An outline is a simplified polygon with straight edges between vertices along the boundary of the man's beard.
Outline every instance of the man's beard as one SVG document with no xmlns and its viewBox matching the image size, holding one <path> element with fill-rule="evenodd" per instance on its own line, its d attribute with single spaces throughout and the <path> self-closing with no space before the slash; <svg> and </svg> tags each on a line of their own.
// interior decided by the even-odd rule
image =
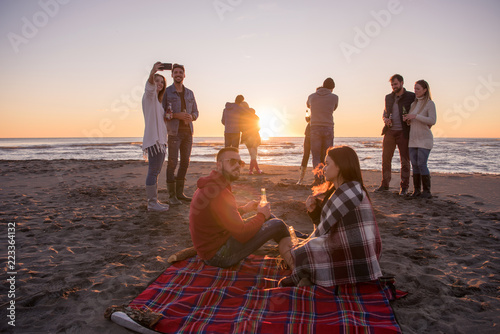
<svg viewBox="0 0 500 334">
<path fill-rule="evenodd" d="M 225 178 L 231 182 L 232 182 L 238 179 L 239 177 L 239 175 L 237 175 L 235 176 L 230 173 L 223 168 L 225 167 L 222 167 L 222 174 Z"/>
</svg>

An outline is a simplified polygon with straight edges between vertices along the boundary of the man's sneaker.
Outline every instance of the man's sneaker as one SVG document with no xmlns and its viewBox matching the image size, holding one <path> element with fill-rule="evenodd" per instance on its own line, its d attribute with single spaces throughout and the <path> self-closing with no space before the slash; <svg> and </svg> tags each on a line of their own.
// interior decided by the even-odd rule
<svg viewBox="0 0 500 334">
<path fill-rule="evenodd" d="M 401 188 L 399 194 L 401 196 L 407 196 L 408 194 L 408 188 Z"/>
<path fill-rule="evenodd" d="M 389 187 L 383 186 L 382 185 L 373 192 L 384 192 L 389 191 Z"/>
</svg>

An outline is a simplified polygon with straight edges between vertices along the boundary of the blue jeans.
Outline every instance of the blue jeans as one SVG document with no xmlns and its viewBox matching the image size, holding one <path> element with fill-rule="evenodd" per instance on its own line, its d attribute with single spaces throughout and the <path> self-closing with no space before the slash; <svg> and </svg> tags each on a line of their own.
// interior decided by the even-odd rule
<svg viewBox="0 0 500 334">
<path fill-rule="evenodd" d="M 257 233 L 250 240 L 243 244 L 231 236 L 227 241 L 217 252 L 211 259 L 204 261 L 206 264 L 222 268 L 226 268 L 235 265 L 258 249 L 269 240 L 272 239 L 277 243 L 282 239 L 290 236 L 288 227 L 283 220 L 272 217 L 273 218 L 265 222 Z"/>
<path fill-rule="evenodd" d="M 327 126 L 311 126 L 311 139 L 310 137 L 311 145 L 311 150 L 313 162 L 313 168 L 316 168 L 320 163 L 324 163 L 327 149 L 333 146 L 334 138 L 334 131 L 333 127 Z"/>
<path fill-rule="evenodd" d="M 430 149 L 410 147 L 409 150 L 410 159 L 413 171 L 413 174 L 430 175 L 430 172 L 427 165 L 428 158 L 430 154 Z"/>
<path fill-rule="evenodd" d="M 160 151 L 156 152 L 152 152 L 152 150 L 148 148 L 148 172 L 146 180 L 146 185 L 156 185 L 157 183 L 159 173 L 160 174 L 163 164 L 165 160 L 165 153 Z"/>
<path fill-rule="evenodd" d="M 175 180 L 184 180 L 189 166 L 191 152 L 193 140 L 192 133 L 189 131 L 179 131 L 176 136 L 168 135 L 168 158 L 166 175 L 167 183 L 175 182 Z M 180 163 L 179 168 L 177 173 L 177 177 L 175 177 L 175 169 L 176 169 L 179 157 L 180 152 Z"/>
</svg>

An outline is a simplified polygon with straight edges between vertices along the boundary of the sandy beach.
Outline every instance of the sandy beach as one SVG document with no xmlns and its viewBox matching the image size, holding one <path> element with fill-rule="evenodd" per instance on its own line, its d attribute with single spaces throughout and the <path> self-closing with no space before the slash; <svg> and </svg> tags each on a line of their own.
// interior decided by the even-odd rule
<svg viewBox="0 0 500 334">
<path fill-rule="evenodd" d="M 169 255 L 192 245 L 188 228 L 189 205 L 176 206 L 164 213 L 147 212 L 144 185 L 148 165 L 142 161 L 35 160 L 31 161 L 0 161 L 1 231 L 2 280 L 0 298 L 1 311 L 0 333 L 131 333 L 103 317 L 107 306 L 127 304 L 168 266 Z M 394 174 L 390 192 L 385 194 L 372 193 L 380 181 L 380 171 L 364 171 L 363 175 L 375 209 L 383 244 L 381 263 L 384 274 L 396 276 L 396 287 L 410 294 L 392 305 L 404 333 L 500 333 L 500 176 L 479 174 L 432 174 L 432 200 L 405 200 L 397 195 L 399 175 Z M 250 176 L 244 173 L 232 188 L 240 204 L 259 198 L 260 187 L 265 187 L 273 213 L 302 232 L 311 232 L 312 228 L 303 203 L 311 191 L 307 186 L 295 185 L 299 171 L 298 167 L 261 166 L 266 174 Z M 195 191 L 198 178 L 208 174 L 215 163 L 190 163 L 186 192 L 189 196 Z M 15 240 L 15 267 L 7 268 L 9 240 Z M 160 200 L 166 200 L 165 164 L 160 179 Z M 15 300 L 15 327 L 9 325 L 8 307 Z M 9 227 L 14 227 L 15 233 L 9 234 Z M 312 173 L 306 179 L 312 183 Z"/>
</svg>

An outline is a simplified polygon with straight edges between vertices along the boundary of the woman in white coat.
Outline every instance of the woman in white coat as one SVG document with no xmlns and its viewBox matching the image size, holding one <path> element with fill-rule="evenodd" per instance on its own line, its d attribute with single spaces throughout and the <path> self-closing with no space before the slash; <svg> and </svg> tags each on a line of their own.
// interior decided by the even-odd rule
<svg viewBox="0 0 500 334">
<path fill-rule="evenodd" d="M 163 204 L 158 201 L 157 180 L 165 160 L 167 139 L 167 131 L 164 116 L 164 110 L 161 103 L 166 87 L 166 81 L 164 77 L 156 72 L 161 70 L 161 62 L 156 62 L 153 67 L 146 83 L 145 90 L 142 101 L 142 105 L 145 123 L 145 127 L 142 148 L 144 153 L 148 158 L 148 172 L 146 180 L 146 185 L 147 205 L 148 211 L 167 211 L 169 208 L 168 204 Z"/>
<path fill-rule="evenodd" d="M 431 98 L 430 88 L 428 83 L 424 80 L 420 80 L 415 83 L 414 88 L 416 99 L 412 104 L 409 113 L 403 116 L 403 120 L 407 121 L 410 125 L 409 144 L 409 151 L 413 174 L 414 191 L 410 197 L 432 198 L 430 190 L 431 187 L 430 174 L 427 164 L 428 158 L 433 145 L 433 136 L 431 128 L 436 122 L 436 108 L 434 103 Z M 421 186 L 423 186 L 423 190 L 421 193 Z"/>
</svg>

